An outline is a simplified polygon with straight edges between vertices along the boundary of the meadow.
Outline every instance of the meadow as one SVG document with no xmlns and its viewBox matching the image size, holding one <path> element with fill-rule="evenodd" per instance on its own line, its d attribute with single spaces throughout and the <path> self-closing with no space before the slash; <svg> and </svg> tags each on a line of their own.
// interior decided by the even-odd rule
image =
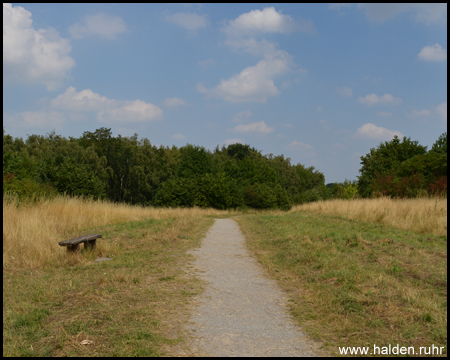
<svg viewBox="0 0 450 360">
<path fill-rule="evenodd" d="M 313 203 L 296 207 L 288 213 L 275 212 L 236 218 L 246 238 L 248 246 L 268 272 L 288 294 L 291 310 L 299 325 L 313 338 L 323 343 L 325 348 L 339 356 L 339 346 L 380 346 L 397 345 L 416 348 L 436 346 L 443 347 L 447 352 L 447 199 L 423 199 L 395 200 L 384 198 L 367 200 L 337 200 Z"/>
<path fill-rule="evenodd" d="M 325 349 L 336 355 L 338 346 L 358 346 L 398 344 L 402 346 L 447 346 L 447 199 L 421 199 L 395 200 L 386 198 L 365 200 L 334 200 L 297 206 L 287 212 L 278 210 L 241 212 L 194 208 L 153 208 L 66 197 L 21 204 L 13 197 L 3 198 L 3 356 L 142 356 L 183 355 L 187 341 L 181 327 L 192 311 L 191 299 L 206 286 L 189 272 L 191 257 L 185 252 L 201 245 L 201 239 L 212 224 L 214 218 L 242 215 L 236 218 L 246 238 L 247 245 L 259 261 L 287 293 L 292 314 L 298 323 L 309 336 L 323 343 Z M 88 233 L 103 233 L 94 252 L 84 251 L 79 255 L 69 255 L 57 242 Z M 112 261 L 97 263 L 92 261 L 99 256 L 113 258 Z"/>
</svg>

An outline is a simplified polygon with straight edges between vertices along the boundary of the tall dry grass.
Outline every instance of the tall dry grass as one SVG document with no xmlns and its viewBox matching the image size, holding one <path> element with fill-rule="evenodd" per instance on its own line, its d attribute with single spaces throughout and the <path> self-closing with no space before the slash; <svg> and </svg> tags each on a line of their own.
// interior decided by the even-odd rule
<svg viewBox="0 0 450 360">
<path fill-rule="evenodd" d="M 431 234 L 440 236 L 447 235 L 447 198 L 441 198 L 393 199 L 386 197 L 374 199 L 334 200 L 322 201 L 304 204 L 293 207 L 291 211 L 309 211 L 320 214 L 325 214 L 341 216 L 349 219 L 353 219 L 368 222 L 380 223 L 406 230 L 424 234 Z"/>
<path fill-rule="evenodd" d="M 70 238 L 85 235 L 84 229 L 119 223 L 149 219 L 182 218 L 192 218 L 209 215 L 222 215 L 230 212 L 211 209 L 189 208 L 157 208 L 134 206 L 123 204 L 115 204 L 105 201 L 96 201 L 85 199 L 66 197 L 59 197 L 49 200 L 42 199 L 36 203 L 19 203 L 15 197 L 4 197 L 3 202 L 3 268 L 32 268 L 60 262 L 64 258 L 65 248 L 58 245 L 58 242 Z"/>
</svg>

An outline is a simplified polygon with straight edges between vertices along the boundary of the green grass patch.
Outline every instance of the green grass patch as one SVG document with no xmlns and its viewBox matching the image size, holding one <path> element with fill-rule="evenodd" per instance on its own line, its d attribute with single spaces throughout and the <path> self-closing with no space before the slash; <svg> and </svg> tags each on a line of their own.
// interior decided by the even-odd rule
<svg viewBox="0 0 450 360">
<path fill-rule="evenodd" d="M 421 346 L 447 346 L 447 236 L 422 235 L 377 224 L 349 220 L 334 216 L 302 212 L 298 213 L 248 215 L 236 218 L 246 236 L 248 247 L 289 295 L 291 309 L 300 326 L 312 337 L 323 342 L 328 349 L 337 353 L 337 346 L 387 346 L 391 344 L 403 346 L 414 346 L 417 350 Z"/>
<path fill-rule="evenodd" d="M 104 236 L 97 241 L 97 248 L 93 251 L 83 251 L 77 256 L 68 256 L 64 267 L 48 264 L 47 268 L 27 270 L 3 270 L 3 356 L 153 356 L 170 355 L 171 346 L 184 342 L 182 326 L 188 315 L 189 299 L 202 291 L 201 282 L 193 276 L 187 275 L 183 269 L 191 259 L 186 250 L 200 246 L 200 239 L 213 222 L 213 218 L 200 217 L 193 219 L 173 219 L 137 221 L 86 230 L 93 233 L 100 233 Z M 114 259 L 98 263 L 93 261 L 100 256 Z"/>
</svg>

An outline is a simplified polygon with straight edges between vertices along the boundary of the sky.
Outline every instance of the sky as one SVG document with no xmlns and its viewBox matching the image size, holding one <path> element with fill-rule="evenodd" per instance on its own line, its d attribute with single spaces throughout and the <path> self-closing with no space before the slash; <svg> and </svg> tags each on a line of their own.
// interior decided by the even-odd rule
<svg viewBox="0 0 450 360">
<path fill-rule="evenodd" d="M 131 136 L 136 133 L 157 146 L 183 146 L 189 143 L 211 149 L 238 142 L 251 145 L 265 154 L 281 155 L 290 158 L 293 165 L 300 163 L 307 167 L 313 166 L 324 174 L 326 183 L 358 179 L 361 157 L 396 135 L 409 137 L 430 148 L 447 127 L 447 4 L 122 4 L 36 4 L 3 4 L 3 123 L 6 134 L 25 139 L 32 134 L 44 135 L 53 131 L 62 136 L 79 138 L 86 131 L 94 131 L 102 127 L 111 128 L 113 135 Z"/>
</svg>

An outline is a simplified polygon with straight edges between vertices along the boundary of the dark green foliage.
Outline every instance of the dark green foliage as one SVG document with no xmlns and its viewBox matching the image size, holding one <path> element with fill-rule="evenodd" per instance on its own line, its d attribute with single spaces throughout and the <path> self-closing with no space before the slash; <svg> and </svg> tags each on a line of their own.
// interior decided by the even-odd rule
<svg viewBox="0 0 450 360">
<path fill-rule="evenodd" d="M 242 160 L 246 157 L 250 155 L 251 152 L 257 152 L 257 150 L 253 148 L 250 148 L 250 146 L 246 144 L 245 145 L 243 144 L 238 143 L 234 144 L 231 144 L 227 147 L 226 151 L 228 155 L 232 158 L 236 158 L 238 160 Z"/>
<path fill-rule="evenodd" d="M 181 150 L 181 158 L 180 163 L 177 170 L 177 176 L 185 178 L 192 178 L 204 174 L 209 174 L 213 172 L 213 163 L 212 154 L 205 149 L 205 148 L 188 144 L 183 148 Z"/>
<path fill-rule="evenodd" d="M 386 195 L 396 197 L 414 197 L 425 194 L 446 195 L 447 163 L 446 140 L 446 132 L 437 140 L 430 151 L 426 153 L 426 147 L 419 145 L 417 141 L 412 141 L 404 136 L 402 143 L 396 136 L 392 141 L 380 145 L 377 150 L 371 148 L 371 153 L 361 158 L 363 166 L 360 170 L 361 174 L 358 185 L 361 196 L 380 195 Z"/>
<path fill-rule="evenodd" d="M 96 198 L 106 198 L 112 201 L 146 205 L 185 207 L 195 206 L 222 209 L 242 207 L 252 207 L 260 209 L 280 208 L 285 210 L 295 203 L 327 198 L 324 183 L 324 176 L 312 167 L 307 168 L 300 164 L 293 166 L 287 157 L 270 155 L 264 156 L 254 148 L 241 144 L 232 144 L 221 149 L 217 147 L 213 153 L 203 147 L 191 145 L 169 148 L 152 146 L 148 139 L 138 140 L 138 134 L 130 137 L 113 136 L 110 128 L 100 128 L 93 132 L 84 132 L 82 137 L 66 139 L 52 132 L 45 136 L 31 135 L 24 141 L 4 134 L 4 156 L 3 167 L 4 191 L 14 191 L 24 196 L 45 191 L 52 193 L 56 192 Z"/>
<path fill-rule="evenodd" d="M 47 159 L 41 169 L 39 170 L 42 181 L 46 183 L 50 183 L 61 193 L 65 193 L 72 196 L 82 196 L 93 197 L 94 199 L 103 198 L 105 194 L 104 187 L 104 183 L 96 176 L 94 171 L 87 165 L 78 163 L 75 158 L 62 155 L 57 155 L 56 157 Z"/>
<path fill-rule="evenodd" d="M 409 138 L 404 137 L 402 141 L 395 135 L 394 139 L 389 142 L 381 143 L 380 144 L 377 149 L 372 148 L 369 153 L 361 157 L 362 168 L 359 170 L 361 174 L 358 183 L 359 194 L 364 197 L 372 195 L 373 189 L 371 185 L 373 180 L 377 177 L 377 174 L 386 174 L 389 170 L 397 168 L 402 162 L 416 155 L 422 155 L 426 154 L 426 146 L 419 145 L 418 141 L 413 141 Z"/>
<path fill-rule="evenodd" d="M 166 181 L 161 187 L 155 198 L 154 204 L 159 206 L 182 207 L 191 207 L 195 206 L 202 207 L 211 207 L 219 209 L 235 208 L 242 205 L 242 197 L 236 182 L 236 180 L 228 178 L 223 172 L 213 175 L 208 173 L 190 178 L 184 177 L 175 177 Z"/>
<path fill-rule="evenodd" d="M 433 145 L 431 150 L 429 151 L 435 152 L 441 154 L 447 153 L 447 132 L 444 132 Z"/>
</svg>

